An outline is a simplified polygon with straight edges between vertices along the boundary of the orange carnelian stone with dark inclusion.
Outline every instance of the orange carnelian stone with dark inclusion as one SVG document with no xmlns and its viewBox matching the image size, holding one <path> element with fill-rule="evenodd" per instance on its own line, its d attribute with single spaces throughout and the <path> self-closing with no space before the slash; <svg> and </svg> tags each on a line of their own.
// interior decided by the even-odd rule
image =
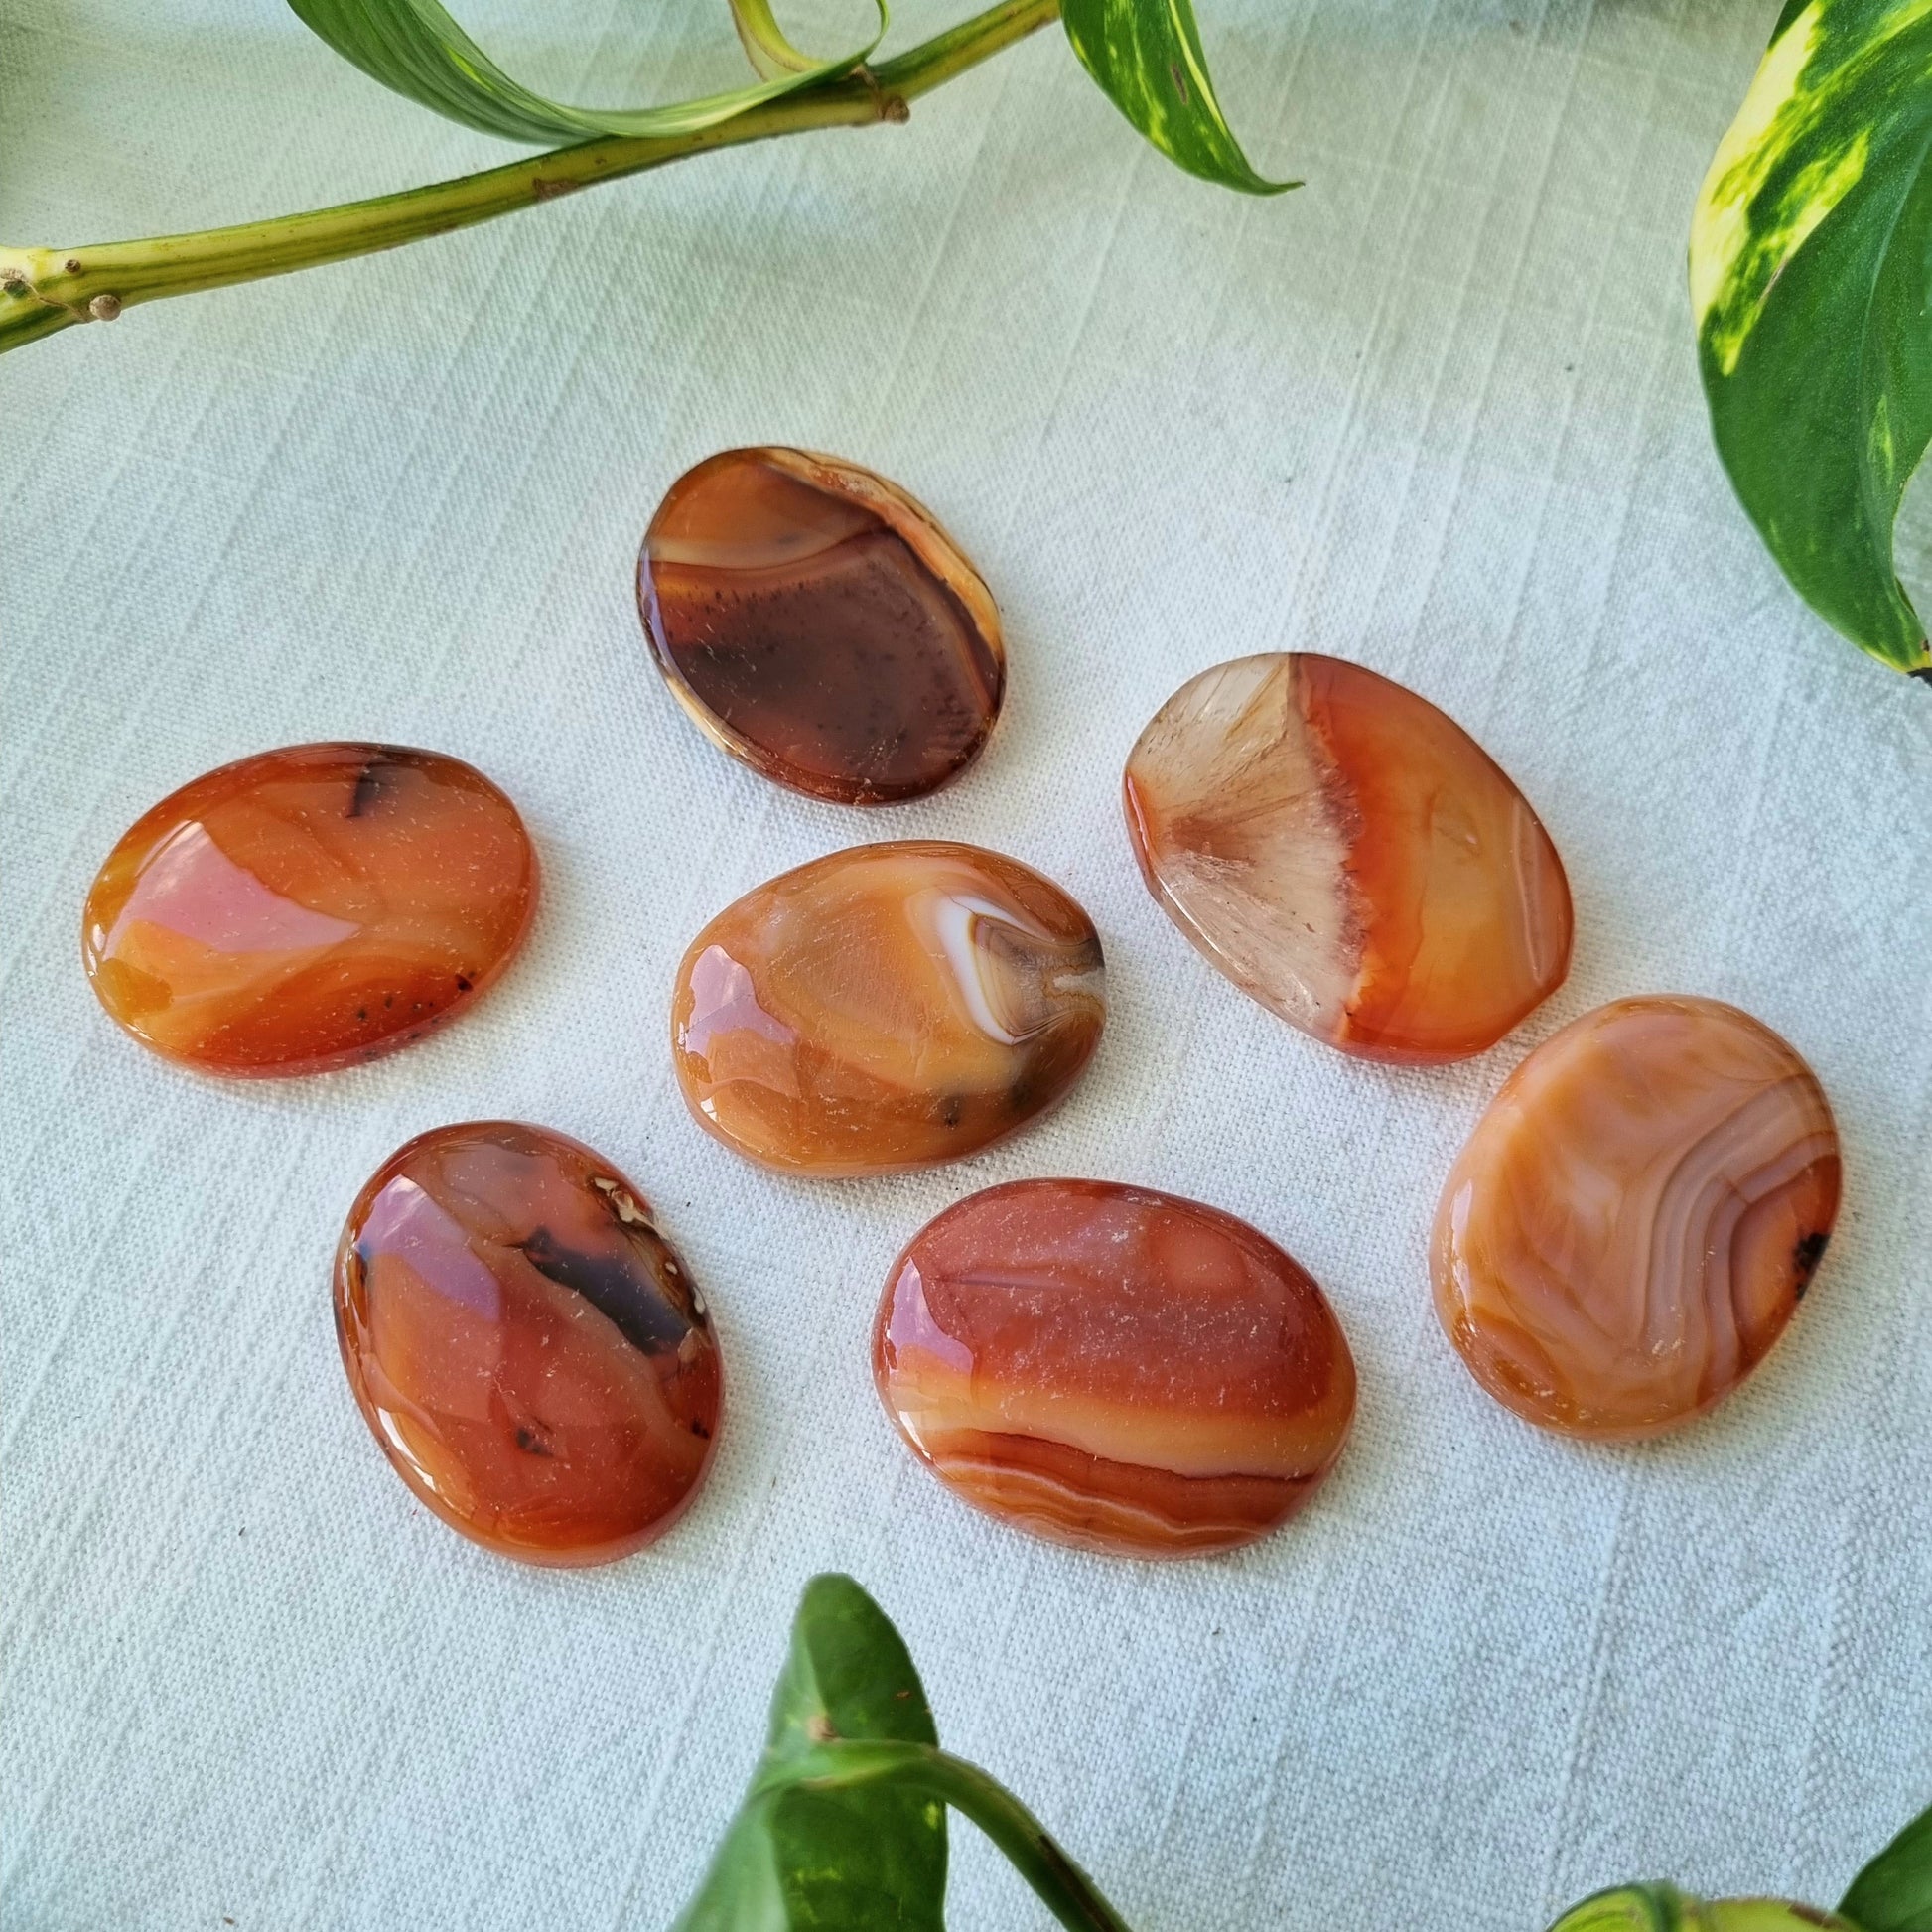
<svg viewBox="0 0 1932 1932">
<path fill-rule="evenodd" d="M 83 915 L 83 963 L 102 1008 L 130 1035 L 165 1057 L 205 1071 L 236 1076 L 315 1073 L 373 1058 L 419 1038 L 477 1000 L 503 970 L 527 931 L 539 894 L 537 857 L 512 802 L 477 769 L 443 754 L 361 743 L 332 743 L 270 751 L 212 771 L 163 799 L 121 838 L 93 883 Z"/>
<path fill-rule="evenodd" d="M 889 480 L 840 459 L 780 447 L 729 450 L 698 465 L 674 483 L 649 525 L 639 563 L 638 600 L 657 667 L 685 709 L 718 745 L 764 775 L 800 792 L 845 803 L 874 804 L 919 797 L 945 784 L 977 757 L 999 713 L 1005 682 L 1004 646 L 997 610 L 984 582 L 928 510 Z"/>
<path fill-rule="evenodd" d="M 1084 910 L 1056 885 L 1014 860 L 963 843 L 906 840 L 840 851 L 764 884 L 720 912 L 693 940 L 679 969 L 672 1007 L 673 1062 L 684 1099 L 701 1126 L 732 1150 L 772 1169 L 823 1177 L 884 1173 L 960 1159 L 1015 1131 L 1062 1099 L 1094 1053 L 1105 1021 L 1104 976 L 1100 939 Z"/>
<path fill-rule="evenodd" d="M 339 1339 L 350 1386 L 378 1444 L 410 1489 L 445 1522 L 483 1547 L 533 1564 L 585 1566 L 624 1556 L 661 1535 L 692 1501 L 715 1449 L 722 1399 L 721 1361 L 703 1298 L 630 1181 L 591 1149 L 555 1132 L 504 1121 L 441 1127 L 404 1145 L 372 1176 L 352 1207 L 338 1250 L 334 1293 Z"/>
<path fill-rule="evenodd" d="M 1436 1308 L 1446 1331 L 1482 1387 L 1523 1418 L 1562 1434 L 1603 1440 L 1651 1437 L 1703 1413 L 1740 1383 L 1781 1335 L 1805 1293 L 1835 1224 L 1841 1185 L 1840 1146 L 1829 1104 L 1813 1071 L 1787 1042 L 1744 1012 L 1705 998 L 1644 995 L 1589 1012 L 1532 1052 L 1506 1081 L 1452 1168 L 1436 1217 L 1432 1261 Z"/>
<path fill-rule="evenodd" d="M 875 1327 L 874 1375 L 889 1412 L 917 1454 L 970 1503 L 1051 1540 L 1153 1559 L 1224 1550 L 1256 1539 L 1303 1509 L 1335 1462 L 1351 1422 L 1357 1382 L 1347 1340 L 1319 1289 L 1294 1259 L 1252 1227 L 1210 1206 L 1151 1190 L 1092 1180 L 1038 1179 L 997 1186 L 958 1202 L 919 1232 L 892 1270 Z"/>
<path fill-rule="evenodd" d="M 1552 841 L 1519 790 L 1480 746 L 1433 704 L 1372 671 L 1328 656 L 1269 654 L 1233 661 L 1200 674 L 1169 699 L 1136 743 L 1124 775 L 1129 829 L 1148 888 L 1190 941 L 1235 984 L 1293 1025 L 1353 1055 L 1423 1064 L 1463 1058 L 1492 1046 L 1562 983 L 1570 962 L 1573 917 L 1566 876 Z"/>
</svg>

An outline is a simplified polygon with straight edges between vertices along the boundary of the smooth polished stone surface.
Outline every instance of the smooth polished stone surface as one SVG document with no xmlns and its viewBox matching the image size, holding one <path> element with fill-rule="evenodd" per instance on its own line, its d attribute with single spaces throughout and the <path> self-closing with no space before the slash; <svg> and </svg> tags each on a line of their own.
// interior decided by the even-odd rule
<svg viewBox="0 0 1932 1932">
<path fill-rule="evenodd" d="M 657 667 L 686 710 L 717 744 L 764 775 L 800 792 L 845 803 L 878 804 L 919 797 L 945 784 L 977 757 L 998 715 L 1006 677 L 998 611 L 984 582 L 930 513 L 891 481 L 837 458 L 779 447 L 728 450 L 701 463 L 674 483 L 648 527 L 639 565 L 639 604 Z"/>
<path fill-rule="evenodd" d="M 1537 1048 L 1506 1081 L 1451 1170 L 1435 1222 L 1432 1264 L 1437 1311 L 1448 1334 L 1485 1390 L 1527 1420 L 1571 1436 L 1613 1439 L 1654 1436 L 1707 1410 L 1746 1376 L 1785 1329 L 1822 1257 L 1838 1211 L 1841 1172 L 1838 1136 L 1825 1095 L 1810 1068 L 1786 1042 L 1747 1014 L 1706 998 L 1652 996 L 1619 1001 L 1591 1012 Z"/>
<path fill-rule="evenodd" d="M 1097 1046 L 1105 1017 L 1102 947 L 1087 913 L 1059 887 L 1016 861 L 966 844 L 909 840 L 836 852 L 755 889 L 713 919 L 693 941 L 678 972 L 672 1008 L 673 1055 L 681 1090 L 698 1123 L 730 1148 L 772 1169 L 824 1177 L 925 1167 L 966 1156 L 1013 1132 L 1061 1100 Z"/>
<path fill-rule="evenodd" d="M 437 753 L 354 742 L 283 748 L 206 773 L 160 802 L 123 835 L 92 884 L 83 915 L 82 962 L 102 1007 L 132 1036 L 171 1060 L 226 1076 L 317 1073 L 376 1057 L 419 1038 L 475 1002 L 501 973 L 522 942 L 537 904 L 536 854 L 513 804 L 488 778 L 460 760 Z"/>
<path fill-rule="evenodd" d="M 338 1249 L 335 1278 L 336 1326 L 350 1386 L 376 1441 L 410 1489 L 445 1522 L 484 1548 L 536 1565 L 589 1565 L 622 1557 L 662 1535 L 691 1502 L 714 1454 L 722 1403 L 722 1364 L 703 1299 L 639 1193 L 618 1169 L 585 1145 L 545 1129 L 499 1120 L 442 1127 L 405 1144 L 378 1170 L 354 1202 Z"/>
<path fill-rule="evenodd" d="M 885 1405 L 912 1449 L 953 1490 L 978 1507 L 1051 1540 L 1147 1559 L 1225 1550 L 1257 1539 L 1302 1509 L 1336 1461 L 1352 1418 L 1356 1381 L 1346 1337 L 1317 1286 L 1293 1258 L 1251 1226 L 1211 1206 L 1156 1191 L 1094 1180 L 1036 1179 L 997 1186 L 958 1202 L 923 1228 L 893 1268 L 875 1326 L 874 1375 Z"/>
<path fill-rule="evenodd" d="M 1190 680 L 1162 707 L 1136 744 L 1125 770 L 1125 803 L 1135 851 L 1150 891 L 1195 947 L 1234 983 L 1291 1024 L 1351 1054 L 1387 1062 L 1428 1063 L 1463 1058 L 1492 1046 L 1563 982 L 1571 959 L 1572 907 L 1564 870 L 1549 836 L 1509 777 L 1461 728 L 1419 695 L 1358 665 L 1316 654 L 1265 654 L 1222 664 Z"/>
</svg>

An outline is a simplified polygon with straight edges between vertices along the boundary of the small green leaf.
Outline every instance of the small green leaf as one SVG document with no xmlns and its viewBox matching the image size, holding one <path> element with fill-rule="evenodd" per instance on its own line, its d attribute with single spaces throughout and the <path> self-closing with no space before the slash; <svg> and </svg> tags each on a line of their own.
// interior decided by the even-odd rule
<svg viewBox="0 0 1932 1932">
<path fill-rule="evenodd" d="M 546 99 L 512 80 L 473 42 L 438 0 L 288 0 L 294 11 L 333 48 L 385 85 L 459 122 L 484 132 L 546 145 L 611 135 L 660 137 L 688 134 L 720 123 L 753 106 L 855 69 L 870 56 L 887 24 L 887 0 L 877 0 L 880 30 L 866 46 L 843 58 L 820 63 L 799 56 L 779 32 L 766 0 L 733 0 L 740 30 L 763 78 L 754 86 L 663 107 L 625 110 L 580 108 Z M 786 51 L 782 61 L 772 53 L 774 45 Z M 768 72 L 760 56 L 776 64 Z"/>
<path fill-rule="evenodd" d="M 787 1663 L 773 1692 L 767 1737 L 767 1754 L 776 1761 L 801 1756 L 811 1747 L 834 1738 L 898 1740 L 937 1744 L 936 1728 L 917 1672 L 898 1632 L 871 1596 L 850 1577 L 827 1573 L 809 1581 L 795 1614 Z"/>
<path fill-rule="evenodd" d="M 1841 1903 L 1839 1911 L 1864 1932 L 1932 1932 L 1932 1808 L 1911 1822 L 1860 1871 Z"/>
<path fill-rule="evenodd" d="M 1055 1916 L 1073 1932 L 1129 1932 L 1093 1882 L 1025 1806 L 987 1773 L 940 1750 L 921 1687 L 903 1644 L 884 1613 L 849 1577 L 821 1576 L 809 1584 L 794 1621 L 791 1650 L 772 1701 L 767 1744 L 745 1799 L 697 1894 L 673 1932 L 943 1932 L 947 1806 L 957 1807 L 987 1834 Z"/>
<path fill-rule="evenodd" d="M 1694 213 L 1689 270 L 1703 376 L 1719 451 L 1743 503 L 1791 584 L 1823 617 L 1871 654 L 1905 671 L 1932 668 L 1925 627 L 1895 576 L 1892 534 L 1901 495 L 1932 435 L 1932 8 L 1912 0 L 1791 0 L 1739 112 L 1713 161 Z"/>
<path fill-rule="evenodd" d="M 901 1638 L 877 1604 L 851 1579 L 830 1574 L 811 1580 L 794 1618 L 790 1651 L 772 1698 L 766 1747 L 745 1804 L 734 1821 L 696 1897 L 677 1922 L 676 1932 L 745 1932 L 833 1926 L 864 1932 L 942 1932 L 947 1851 L 945 1805 L 933 1796 L 884 1781 L 843 1789 L 810 1788 L 799 1779 L 819 1768 L 824 1746 L 837 1739 L 886 1740 L 936 1746 L 936 1732 L 919 1679 Z"/>
<path fill-rule="evenodd" d="M 1242 192 L 1265 195 L 1302 185 L 1298 182 L 1272 183 L 1253 170 L 1226 122 L 1213 91 L 1189 0 L 1063 0 L 1061 19 L 1079 61 L 1110 99 L 1154 145 L 1188 172 Z"/>
</svg>

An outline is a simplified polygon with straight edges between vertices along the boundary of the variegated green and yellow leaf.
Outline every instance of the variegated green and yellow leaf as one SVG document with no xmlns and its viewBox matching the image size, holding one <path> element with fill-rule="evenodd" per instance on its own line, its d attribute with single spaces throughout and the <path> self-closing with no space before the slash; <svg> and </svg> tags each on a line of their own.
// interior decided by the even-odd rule
<svg viewBox="0 0 1932 1932">
<path fill-rule="evenodd" d="M 749 60 L 763 80 L 777 80 L 789 74 L 805 74 L 822 66 L 793 46 L 780 27 L 767 0 L 730 0 L 734 22 Z"/>
<path fill-rule="evenodd" d="M 887 0 L 876 0 L 880 30 L 865 46 L 832 61 L 815 61 L 796 52 L 778 28 L 767 0 L 732 0 L 741 39 L 761 78 L 756 85 L 662 107 L 631 109 L 588 109 L 550 100 L 522 86 L 494 64 L 437 0 L 288 0 L 292 8 L 322 39 L 377 80 L 428 107 L 483 132 L 546 145 L 613 135 L 671 138 L 716 125 L 753 106 L 853 69 L 868 58 L 887 25 Z"/>
<path fill-rule="evenodd" d="M 1700 1902 L 1669 1885 L 1644 1883 L 1623 1886 L 1593 1894 L 1573 1907 L 1550 1928 L 1548 1932 L 1695 1932 Z"/>
<path fill-rule="evenodd" d="M 1302 184 L 1271 182 L 1253 170 L 1227 123 L 1214 93 L 1189 0 L 1062 0 L 1064 29 L 1079 61 L 1116 106 L 1153 144 L 1189 173 L 1244 192 L 1268 196 Z"/>
<path fill-rule="evenodd" d="M 1743 503 L 1793 587 L 1826 619 L 1871 654 L 1905 671 L 1932 670 L 1924 626 L 1895 574 L 1892 531 L 1903 491 L 1932 432 L 1932 0 L 1790 0 L 1735 121 L 1716 154 L 1696 205 L 1690 252 L 1691 289 L 1703 376 L 1719 451 Z"/>
<path fill-rule="evenodd" d="M 1861 1932 L 1847 1920 L 1805 1905 L 1767 1898 L 1706 1900 L 1691 1896 L 1668 1884 L 1650 1883 L 1624 1886 L 1594 1894 L 1574 1907 L 1550 1928 L 1550 1932 Z"/>
</svg>

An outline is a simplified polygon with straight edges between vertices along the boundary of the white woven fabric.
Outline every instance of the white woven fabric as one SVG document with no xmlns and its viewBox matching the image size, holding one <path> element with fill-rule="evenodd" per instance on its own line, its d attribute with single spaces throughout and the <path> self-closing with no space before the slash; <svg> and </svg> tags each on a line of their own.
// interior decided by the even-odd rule
<svg viewBox="0 0 1932 1932">
<path fill-rule="evenodd" d="M 1932 1136 L 1932 694 L 1862 660 L 1798 608 L 1737 510 L 1707 439 L 1681 270 L 1690 200 L 1776 11 L 1763 0 L 1201 0 L 1210 53 L 1258 165 L 1310 185 L 1267 204 L 1193 184 L 1140 145 L 1049 33 L 919 105 L 909 128 L 817 136 L 698 162 L 379 259 L 128 313 L 0 362 L 6 1240 L 0 1402 L 0 1914 L 10 1928 L 618 1929 L 662 1924 L 695 1881 L 750 1770 L 798 1586 L 822 1567 L 856 1573 L 904 1629 L 950 1744 L 1012 1782 L 1148 1932 L 1528 1932 L 1597 1884 L 1644 1875 L 1824 1900 L 1932 1791 L 1932 1222 L 1924 1165 Z M 1363 1406 L 1338 1476 L 1298 1526 L 1235 1558 L 1150 1569 L 1058 1552 L 970 1514 L 909 1460 L 872 1392 L 866 1332 L 888 1260 L 924 1218 L 973 1187 L 1043 1173 L 1119 1176 L 1202 1197 L 1257 1222 L 1326 1285 L 1357 1351 Z M 1428 1311 L 1424 1235 L 1450 1155 L 1521 1051 L 1596 1002 L 1643 989 L 1705 991 L 1748 1006 L 1808 1053 L 1840 1111 L 1850 1182 L 1838 1239 L 1792 1335 L 1715 1420 L 1649 1449 L 1584 1449 L 1526 1429 L 1475 1389 Z M 1566 856 L 1581 920 L 1572 982 L 1514 1040 L 1472 1065 L 1420 1074 L 1354 1064 L 1292 1034 L 1209 973 L 1142 892 L 1117 812 L 1119 765 L 1152 709 L 1209 662 L 1280 645 L 1345 653 L 1414 684 L 1473 730 L 1522 783 Z M 607 1150 L 654 1199 L 718 1311 L 731 1385 L 720 1456 L 699 1508 L 654 1552 L 595 1573 L 533 1573 L 475 1551 L 416 1507 L 371 1445 L 338 1367 L 325 1280 L 340 1217 L 367 1172 L 414 1131 L 485 1114 L 548 1122 Z M 117 833 L 180 781 L 256 748 L 351 735 L 435 746 L 480 763 L 518 799 L 544 851 L 548 895 L 527 956 L 476 1016 L 368 1070 L 296 1083 L 208 1085 L 140 1053 L 95 1010 L 74 956 L 81 896 Z M 844 844 L 893 834 L 966 837 L 1063 881 L 1103 928 L 1114 1006 L 1098 1060 L 1058 1116 L 959 1170 L 869 1184 L 787 1185 L 741 1165 L 683 1117 L 666 1063 L 669 974 L 701 919 L 763 877 Z M 983 763 L 939 799 L 870 817 L 781 794 L 705 745 L 650 672 L 630 596 L 633 550 L 662 487 L 705 452 L 766 439 L 834 449 L 899 478 L 947 520 L 1003 601 L 1014 667 L 1007 715 Z M 267 0 L 3 0 L 0 236 L 62 245 L 276 213 L 483 166 L 511 152 L 382 92 Z M 692 91 L 734 71 L 721 0 L 635 11 L 589 0 L 494 39 L 536 81 L 604 100 Z M 1038 1925 L 1033 1898 L 962 1825 L 951 1896 L 962 1927 Z M 916 0 L 896 46 L 961 11 Z"/>
</svg>

